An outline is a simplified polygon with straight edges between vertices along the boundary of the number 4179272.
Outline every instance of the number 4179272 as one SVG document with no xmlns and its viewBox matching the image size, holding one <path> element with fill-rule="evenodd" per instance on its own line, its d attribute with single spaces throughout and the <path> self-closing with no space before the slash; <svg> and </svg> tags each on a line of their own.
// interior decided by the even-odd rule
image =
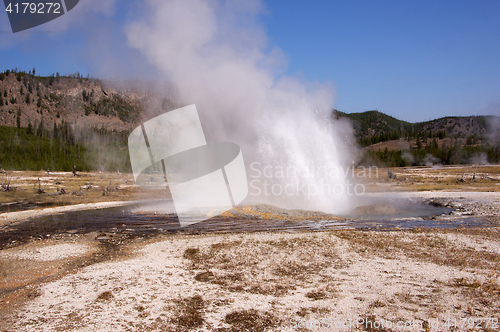
<svg viewBox="0 0 500 332">
<path fill-rule="evenodd" d="M 56 14 L 60 14 L 61 4 L 59 3 L 23 3 L 19 4 L 17 3 L 13 5 L 10 2 L 6 8 L 6 11 L 10 14 L 14 12 L 15 14 L 22 13 L 40 14 L 51 13 Z"/>
</svg>

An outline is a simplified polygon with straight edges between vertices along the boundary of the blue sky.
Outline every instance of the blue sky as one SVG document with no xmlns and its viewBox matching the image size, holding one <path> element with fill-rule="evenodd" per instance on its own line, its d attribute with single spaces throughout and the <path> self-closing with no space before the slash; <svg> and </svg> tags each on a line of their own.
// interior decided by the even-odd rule
<svg viewBox="0 0 500 332">
<path fill-rule="evenodd" d="M 279 47 L 286 56 L 288 64 L 287 73 L 311 81 L 332 82 L 337 92 L 337 101 L 334 107 L 348 113 L 376 109 L 404 120 L 419 121 L 450 115 L 500 114 L 500 1 L 430 1 L 422 0 L 374 1 L 296 1 L 270 0 L 265 2 L 267 11 L 260 18 L 269 39 L 270 45 Z M 154 73 L 154 69 L 137 63 L 143 62 L 139 53 L 128 48 L 123 31 L 123 25 L 141 10 L 136 7 L 141 2 L 117 1 L 114 7 L 91 13 L 82 3 L 59 22 L 49 23 L 26 32 L 13 35 L 8 29 L 6 13 L 0 14 L 0 69 L 19 68 L 26 71 L 36 67 L 38 73 L 47 74 L 54 72 L 66 73 L 78 71 L 95 76 L 114 76 L 113 72 L 106 72 L 106 62 L 98 60 L 106 57 L 107 48 L 124 55 L 118 68 L 129 77 L 141 72 Z M 80 0 L 96 6 L 99 2 L 92 0 Z M 89 21 L 82 15 L 87 9 Z M 100 35 L 99 31 L 113 32 Z"/>
</svg>

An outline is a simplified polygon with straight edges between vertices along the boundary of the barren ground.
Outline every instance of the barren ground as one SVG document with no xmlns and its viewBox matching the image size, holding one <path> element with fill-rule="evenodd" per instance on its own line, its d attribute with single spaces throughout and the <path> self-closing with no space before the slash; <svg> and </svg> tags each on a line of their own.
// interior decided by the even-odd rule
<svg viewBox="0 0 500 332">
<path fill-rule="evenodd" d="M 366 177 L 365 181 L 377 196 L 392 192 L 429 201 L 436 205 L 453 207 L 455 211 L 445 218 L 483 218 L 489 222 L 489 227 L 442 229 L 420 228 L 408 231 L 377 231 L 337 230 L 318 232 L 270 232 L 223 234 L 135 236 L 119 234 L 71 233 L 43 235 L 21 244 L 12 243 L 0 251 L 0 331 L 293 331 L 302 326 L 301 330 L 442 331 L 449 330 L 498 331 L 500 314 L 500 229 L 499 225 L 500 193 L 500 167 L 485 166 L 477 169 L 475 179 L 468 167 L 391 169 L 397 179 L 387 177 L 388 169 L 379 170 L 379 176 Z M 58 195 L 55 205 L 135 200 L 139 190 L 129 183 L 130 175 L 104 174 L 87 174 L 79 178 L 62 174 L 56 178 L 71 190 L 92 181 L 92 188 L 79 190 L 82 195 Z M 51 202 L 50 192 L 57 190 L 56 180 L 47 179 L 46 195 L 32 192 L 40 172 L 7 175 L 20 190 L 0 193 L 3 202 L 24 200 L 26 204 Z M 0 213 L 4 221 L 3 231 L 27 217 L 20 212 Z M 101 195 L 110 180 L 113 187 L 106 196 Z M 47 208 L 44 213 L 58 212 Z M 34 213 L 45 210 L 30 210 Z"/>
</svg>

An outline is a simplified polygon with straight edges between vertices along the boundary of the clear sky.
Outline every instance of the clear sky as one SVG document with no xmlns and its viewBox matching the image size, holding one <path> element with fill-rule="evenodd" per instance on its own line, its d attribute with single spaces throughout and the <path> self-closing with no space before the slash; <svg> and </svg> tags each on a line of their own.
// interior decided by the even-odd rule
<svg viewBox="0 0 500 332">
<path fill-rule="evenodd" d="M 339 1 L 269 0 L 265 2 L 266 11 L 258 18 L 267 33 L 270 45 L 279 47 L 287 59 L 287 73 L 311 81 L 332 82 L 337 92 L 335 108 L 347 112 L 358 112 L 375 109 L 402 119 L 412 121 L 423 121 L 447 115 L 465 115 L 500 114 L 500 0 L 463 1 L 455 0 Z M 0 14 L 0 71 L 16 67 L 27 71 L 35 67 L 40 74 L 81 72 L 85 75 L 113 77 L 117 72 L 106 72 L 106 57 L 110 54 L 123 54 L 123 59 L 117 60 L 117 66 L 125 77 L 144 72 L 154 73 L 154 69 L 146 65 L 136 65 L 144 62 L 140 54 L 127 46 L 124 25 L 141 12 L 141 1 L 128 1 L 80 0 L 80 5 L 61 18 L 23 33 L 11 34 L 6 12 Z"/>
</svg>

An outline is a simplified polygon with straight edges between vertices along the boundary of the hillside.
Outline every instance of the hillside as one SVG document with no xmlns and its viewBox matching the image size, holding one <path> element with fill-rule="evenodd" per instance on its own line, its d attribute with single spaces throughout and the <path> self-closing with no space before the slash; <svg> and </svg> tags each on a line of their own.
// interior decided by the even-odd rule
<svg viewBox="0 0 500 332">
<path fill-rule="evenodd" d="M 350 119 L 358 138 L 363 137 L 369 137 L 386 133 L 401 131 L 401 129 L 407 130 L 411 130 L 412 124 L 408 122 L 400 120 L 375 110 L 358 113 L 345 113 L 334 109 L 334 114 L 335 118 L 346 118 Z"/>
<path fill-rule="evenodd" d="M 465 138 L 474 135 L 478 137 L 484 136 L 488 131 L 488 124 L 489 120 L 493 116 L 468 116 L 464 117 L 446 117 L 424 122 L 415 123 L 415 131 L 423 131 L 434 132 L 445 131 L 448 136 L 459 136 Z"/>
<path fill-rule="evenodd" d="M 57 74 L 46 77 L 38 76 L 28 73 L 7 70 L 0 74 L 0 170 L 61 170 L 70 171 L 75 164 L 78 170 L 119 171 L 130 171 L 127 144 L 128 133 L 148 116 L 155 116 L 154 112 L 145 112 L 144 109 L 166 109 L 174 107 L 170 99 L 163 97 L 152 88 L 126 82 L 117 83 L 82 77 L 78 74 L 63 76 Z"/>
<path fill-rule="evenodd" d="M 0 73 L 0 125 L 26 127 L 30 124 L 36 129 L 43 120 L 43 128 L 51 128 L 64 122 L 81 127 L 95 127 L 118 131 L 131 130 L 139 123 L 153 116 L 151 109 L 161 110 L 176 107 L 170 96 L 164 96 L 166 88 L 158 89 L 158 84 L 141 85 L 129 82 L 114 82 L 82 77 L 78 74 L 63 76 L 57 74 L 47 77 L 37 76 L 32 73 L 7 71 Z M 441 136 L 466 138 L 473 135 L 478 140 L 488 132 L 488 116 L 448 117 L 424 122 L 412 123 L 400 120 L 375 110 L 359 113 L 346 113 L 334 110 L 334 118 L 350 118 L 360 143 L 364 146 L 408 136 L 415 138 L 421 133 L 426 132 L 431 136 L 435 133 L 442 132 Z"/>
<path fill-rule="evenodd" d="M 491 125 L 495 122 L 500 122 L 498 117 L 488 116 L 446 117 L 424 122 L 414 123 L 403 121 L 377 111 L 371 111 L 360 113 L 345 113 L 334 110 L 332 115 L 336 118 L 348 118 L 353 125 L 359 144 L 364 147 L 365 152 L 361 162 L 383 166 L 433 165 L 433 164 L 496 163 L 500 162 L 500 147 L 497 141 L 491 139 L 493 132 Z"/>
<path fill-rule="evenodd" d="M 335 118 L 347 118 L 351 120 L 358 138 L 364 138 L 395 133 L 407 133 L 414 137 L 421 132 L 435 133 L 442 132 L 447 136 L 455 136 L 465 138 L 474 135 L 479 138 L 488 133 L 488 123 L 493 116 L 483 116 L 445 117 L 429 121 L 423 122 L 412 123 L 400 120 L 375 110 L 358 113 L 346 113 L 334 110 L 334 114 Z"/>
<path fill-rule="evenodd" d="M 80 128 L 91 127 L 105 128 L 114 131 L 125 131 L 133 129 L 139 122 L 145 120 L 143 109 L 152 109 L 152 106 L 169 107 L 173 104 L 170 99 L 162 97 L 160 93 L 151 93 L 153 89 L 134 83 L 123 82 L 119 83 L 82 77 L 78 74 L 63 76 L 57 74 L 47 77 L 37 76 L 30 73 L 7 71 L 0 73 L 0 125 L 26 127 L 30 124 L 36 129 L 43 121 L 43 129 L 52 128 L 54 124 L 58 126 L 65 122 Z"/>
</svg>

